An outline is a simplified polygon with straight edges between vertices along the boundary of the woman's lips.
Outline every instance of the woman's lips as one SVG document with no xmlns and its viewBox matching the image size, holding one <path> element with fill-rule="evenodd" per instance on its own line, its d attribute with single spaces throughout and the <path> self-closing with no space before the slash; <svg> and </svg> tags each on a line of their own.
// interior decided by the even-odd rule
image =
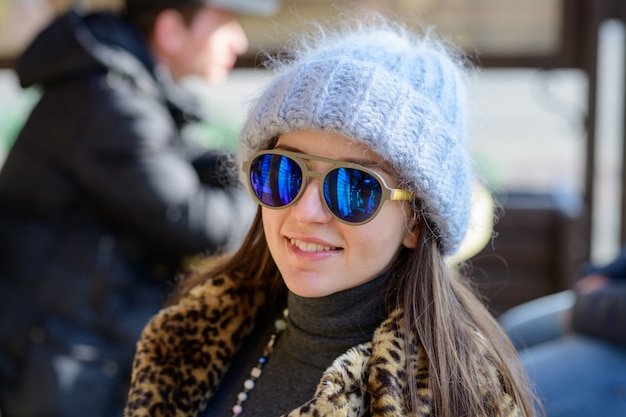
<svg viewBox="0 0 626 417">
<path fill-rule="evenodd" d="M 291 245 L 297 247 L 300 251 L 309 253 L 318 252 L 325 252 L 337 250 L 340 248 L 328 246 L 312 242 L 306 242 L 301 240 L 295 239 L 289 239 Z"/>
</svg>

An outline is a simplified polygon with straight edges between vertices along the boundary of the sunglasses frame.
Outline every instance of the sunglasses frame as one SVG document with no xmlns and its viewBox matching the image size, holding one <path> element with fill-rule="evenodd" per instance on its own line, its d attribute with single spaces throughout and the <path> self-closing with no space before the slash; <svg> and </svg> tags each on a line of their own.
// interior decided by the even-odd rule
<svg viewBox="0 0 626 417">
<path fill-rule="evenodd" d="M 298 201 L 308 186 L 310 177 L 319 179 L 319 187 L 320 198 L 326 209 L 334 218 L 343 223 L 349 225 L 362 225 L 368 223 L 376 217 L 386 200 L 399 201 L 409 201 L 415 198 L 414 194 L 408 190 L 396 189 L 389 187 L 382 176 L 375 171 L 359 164 L 312 155 L 277 148 L 259 151 L 252 155 L 249 160 L 243 162 L 242 169 L 246 174 L 247 181 L 247 185 L 254 199 L 262 206 L 271 209 L 277 210 L 287 208 Z M 380 202 L 374 213 L 364 221 L 358 222 L 351 222 L 340 218 L 331 210 L 324 195 L 324 183 L 327 176 L 331 171 L 340 168 L 349 168 L 358 170 L 364 172 L 373 177 L 378 181 L 381 186 L 382 193 L 380 198 Z M 252 186 L 251 175 L 251 166 L 255 159 L 266 154 L 283 156 L 287 157 L 294 161 L 300 168 L 302 173 L 302 185 L 294 198 L 287 204 L 277 207 L 268 205 L 258 198 Z M 312 170 L 304 161 L 309 161 L 311 160 L 323 162 L 331 164 L 330 167 L 322 172 Z"/>
</svg>

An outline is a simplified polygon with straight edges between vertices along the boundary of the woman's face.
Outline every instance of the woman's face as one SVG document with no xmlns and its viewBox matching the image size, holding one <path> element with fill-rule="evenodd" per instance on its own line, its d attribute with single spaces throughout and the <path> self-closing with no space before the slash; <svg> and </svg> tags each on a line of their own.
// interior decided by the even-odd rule
<svg viewBox="0 0 626 417">
<path fill-rule="evenodd" d="M 336 220 L 326 208 L 320 196 L 318 179 L 311 178 L 302 196 L 292 205 L 283 209 L 262 208 L 263 225 L 269 248 L 287 286 L 294 293 L 303 297 L 321 297 L 358 286 L 373 279 L 386 270 L 402 245 L 412 248 L 416 246 L 416 232 L 410 232 L 413 221 L 406 201 L 386 201 L 374 219 L 364 225 L 348 225 Z M 381 159 L 374 153 L 362 145 L 351 142 L 338 134 L 308 130 L 300 130 L 281 135 L 275 147 L 283 149 L 344 161 L 355 162 L 373 169 L 381 175 L 390 187 L 398 187 L 391 175 L 381 167 Z M 308 168 L 317 171 L 325 171 L 331 163 L 311 160 Z"/>
</svg>

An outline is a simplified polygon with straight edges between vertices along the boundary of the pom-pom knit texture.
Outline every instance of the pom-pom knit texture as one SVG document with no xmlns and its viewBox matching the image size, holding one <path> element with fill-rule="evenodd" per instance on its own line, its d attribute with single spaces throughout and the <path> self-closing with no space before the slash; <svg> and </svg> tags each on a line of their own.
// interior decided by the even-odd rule
<svg viewBox="0 0 626 417">
<path fill-rule="evenodd" d="M 346 37 L 327 38 L 284 65 L 251 110 L 240 137 L 240 161 L 248 160 L 255 151 L 270 147 L 273 139 L 283 133 L 304 128 L 335 132 L 370 148 L 392 167 L 398 175 L 403 187 L 415 192 L 426 220 L 437 235 L 442 251 L 449 255 L 458 249 L 468 225 L 471 183 L 469 161 L 466 148 L 466 109 L 463 67 L 442 44 L 428 36 L 419 37 L 404 31 L 381 27 L 378 31 L 357 31 Z"/>
</svg>

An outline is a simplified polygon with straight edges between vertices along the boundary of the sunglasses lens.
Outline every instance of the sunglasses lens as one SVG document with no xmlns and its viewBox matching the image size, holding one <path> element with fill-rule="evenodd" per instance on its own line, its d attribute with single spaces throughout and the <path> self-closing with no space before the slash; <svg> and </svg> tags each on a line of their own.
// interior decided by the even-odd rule
<svg viewBox="0 0 626 417">
<path fill-rule="evenodd" d="M 324 196 L 329 208 L 335 216 L 347 222 L 354 223 L 360 223 L 365 221 L 372 217 L 376 212 L 380 204 L 382 193 L 382 189 L 381 185 L 377 179 L 369 173 L 353 168 L 337 168 L 329 173 L 326 177 L 324 183 Z"/>
<path fill-rule="evenodd" d="M 282 155 L 264 154 L 257 157 L 252 161 L 250 171 L 250 182 L 253 193 L 261 202 L 271 207 L 280 207 L 285 206 L 292 202 L 297 195 L 302 185 L 302 172 L 300 167 L 294 160 Z"/>
</svg>

